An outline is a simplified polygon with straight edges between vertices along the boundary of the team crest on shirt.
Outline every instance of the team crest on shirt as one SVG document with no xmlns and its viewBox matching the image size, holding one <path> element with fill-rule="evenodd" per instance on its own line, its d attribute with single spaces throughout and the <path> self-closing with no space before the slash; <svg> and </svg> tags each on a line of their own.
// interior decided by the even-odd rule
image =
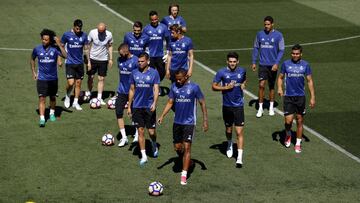
<svg viewBox="0 0 360 203">
<path fill-rule="evenodd" d="M 182 43 L 181 47 L 182 46 L 184 49 L 185 47 L 185 43 Z"/>
<path fill-rule="evenodd" d="M 272 37 L 271 42 L 274 42 L 274 38 L 273 39 Z"/>
<path fill-rule="evenodd" d="M 304 69 L 303 66 L 300 66 L 300 70 L 302 71 Z"/>
<path fill-rule="evenodd" d="M 137 76 L 136 79 L 137 80 L 141 79 Z"/>
<path fill-rule="evenodd" d="M 140 40 L 140 44 L 143 44 L 144 43 L 143 40 Z"/>
<path fill-rule="evenodd" d="M 70 40 L 71 41 L 74 39 L 71 37 Z"/>
<path fill-rule="evenodd" d="M 151 79 L 150 76 L 146 76 L 146 80 L 150 81 L 149 80 Z"/>
<path fill-rule="evenodd" d="M 53 56 L 54 56 L 54 52 L 50 52 L 50 55 Z"/>
<path fill-rule="evenodd" d="M 160 30 L 158 30 L 158 33 L 161 34 L 163 32 Z"/>
<path fill-rule="evenodd" d="M 79 41 L 82 41 L 83 40 L 81 36 L 79 39 Z"/>
<path fill-rule="evenodd" d="M 187 91 L 187 94 L 191 94 L 191 90 L 189 88 Z"/>
<path fill-rule="evenodd" d="M 239 74 L 236 76 L 240 79 L 241 78 L 241 74 Z"/>
<path fill-rule="evenodd" d="M 128 64 L 130 65 L 127 67 L 131 68 L 132 66 L 132 64 Z"/>
</svg>

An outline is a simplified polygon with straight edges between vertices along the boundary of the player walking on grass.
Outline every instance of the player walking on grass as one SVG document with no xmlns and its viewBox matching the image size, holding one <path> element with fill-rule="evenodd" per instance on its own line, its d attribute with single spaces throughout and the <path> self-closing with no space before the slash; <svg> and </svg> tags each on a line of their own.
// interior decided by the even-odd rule
<svg viewBox="0 0 360 203">
<path fill-rule="evenodd" d="M 308 62 L 302 59 L 302 48 L 298 43 L 292 47 L 291 55 L 291 59 L 284 61 L 281 67 L 281 70 L 277 81 L 278 89 L 278 94 L 283 97 L 284 104 L 285 128 L 286 134 L 285 143 L 284 143 L 287 148 L 291 146 L 291 129 L 294 118 L 294 113 L 296 116 L 297 125 L 295 151 L 297 153 L 301 153 L 301 145 L 306 102 L 305 95 L 305 87 L 304 78 L 306 78 L 310 94 L 310 102 L 309 106 L 314 109 L 315 105 L 315 93 L 313 81 L 312 76 L 312 72 L 310 66 Z M 285 94 L 282 87 L 282 86 L 285 78 Z"/>
<path fill-rule="evenodd" d="M 119 83 L 117 91 L 118 96 L 115 103 L 116 109 L 116 115 L 118 124 L 120 131 L 122 137 L 118 146 L 121 147 L 125 146 L 129 142 L 126 134 L 124 121 L 123 117 L 123 113 L 125 106 L 128 103 L 130 84 L 130 75 L 133 70 L 137 69 L 138 65 L 138 57 L 134 55 L 129 52 L 129 48 L 127 44 L 123 43 L 118 47 L 119 55 L 120 55 L 117 60 L 117 64 L 119 69 Z M 138 138 L 138 133 L 136 129 L 136 131 L 133 142 L 136 142 Z"/>
<path fill-rule="evenodd" d="M 246 70 L 243 68 L 238 66 L 239 63 L 238 54 L 234 52 L 227 53 L 227 67 L 222 68 L 217 72 L 213 81 L 212 88 L 215 91 L 221 91 L 223 96 L 223 105 L 222 110 L 223 114 L 223 118 L 225 125 L 226 130 L 225 132 L 227 139 L 228 144 L 226 153 L 228 158 L 231 158 L 233 155 L 233 149 L 232 136 L 233 126 L 235 126 L 235 131 L 237 136 L 237 140 L 238 156 L 236 162 L 236 167 L 241 168 L 243 163 L 242 159 L 243 153 L 244 137 L 243 139 L 244 129 L 244 96 L 243 91 L 246 85 Z"/>
<path fill-rule="evenodd" d="M 142 166 L 148 161 L 145 149 L 145 139 L 144 134 L 145 128 L 147 128 L 151 141 L 152 145 L 153 157 L 158 157 L 158 148 L 156 142 L 156 106 L 158 98 L 159 92 L 159 86 L 160 80 L 158 72 L 153 68 L 149 66 L 150 62 L 148 53 L 141 53 L 138 59 L 138 69 L 133 70 L 130 76 L 130 87 L 129 94 L 128 115 L 131 116 L 137 128 L 139 137 L 138 138 L 139 145 L 141 153 L 140 167 Z"/>
<path fill-rule="evenodd" d="M 56 96 L 58 88 L 57 64 L 59 56 L 65 58 L 67 55 L 65 49 L 61 45 L 60 40 L 55 34 L 52 30 L 44 29 L 40 33 L 42 44 L 34 48 L 32 52 L 30 62 L 32 73 L 33 79 L 37 81 L 37 90 L 39 98 L 39 109 L 40 119 L 39 123 L 40 127 L 45 127 L 45 113 L 46 97 L 49 96 L 50 98 L 50 121 L 56 121 L 55 112 L 56 100 Z M 36 71 L 35 65 L 35 61 L 36 57 L 38 62 L 38 70 Z M 59 47 L 60 51 L 55 47 L 55 43 Z"/>
<path fill-rule="evenodd" d="M 128 44 L 130 53 L 138 57 L 141 53 L 145 52 L 149 42 L 149 37 L 145 34 L 142 33 L 142 24 L 140 21 L 136 21 L 133 25 L 133 32 L 129 32 L 125 34 L 123 42 L 127 44 Z"/>
<path fill-rule="evenodd" d="M 191 77 L 192 76 L 193 68 L 194 57 L 193 50 L 193 45 L 192 40 L 188 37 L 184 36 L 182 27 L 177 24 L 173 24 L 170 28 L 173 41 L 170 42 L 168 56 L 166 66 L 166 77 L 172 81 L 173 82 L 175 82 L 175 74 L 174 74 L 176 70 L 182 68 L 186 70 L 187 71 L 186 75 L 187 77 Z"/>
<path fill-rule="evenodd" d="M 159 24 L 159 20 L 158 13 L 155 11 L 150 11 L 149 14 L 150 24 L 149 24 L 144 27 L 143 33 L 149 36 L 149 44 L 150 66 L 155 68 L 158 72 L 160 77 L 160 81 L 162 81 L 165 76 L 165 65 L 164 61 L 166 60 L 167 56 L 164 57 L 164 42 L 165 40 L 167 44 L 169 40 L 169 33 L 167 28 L 164 24 L 160 23 Z"/>
<path fill-rule="evenodd" d="M 105 78 L 107 74 L 107 70 L 112 67 L 113 61 L 112 62 L 113 57 L 112 53 L 113 49 L 112 45 L 113 43 L 112 33 L 106 29 L 106 25 L 103 23 L 99 23 L 96 30 L 94 29 L 89 32 L 88 39 L 90 46 L 90 51 L 89 60 L 87 65 L 88 83 L 88 90 L 85 94 L 90 97 L 93 86 L 93 80 L 96 73 L 98 73 L 98 83 L 97 88 L 98 92 L 97 97 L 101 102 L 101 105 L 106 105 L 102 98 L 102 94 L 104 89 Z"/>
<path fill-rule="evenodd" d="M 182 17 L 178 15 L 180 10 L 179 5 L 174 3 L 173 3 L 169 5 L 168 12 L 169 15 L 164 17 L 161 21 L 161 23 L 167 26 L 169 31 L 170 31 L 170 27 L 175 24 L 177 24 L 181 26 L 183 32 L 185 33 L 186 31 L 186 22 L 183 17 Z"/>
<path fill-rule="evenodd" d="M 208 129 L 208 119 L 206 106 L 204 97 L 199 86 L 195 83 L 191 82 L 186 74 L 187 74 L 187 70 L 180 68 L 175 73 L 176 83 L 172 83 L 168 97 L 169 97 L 168 101 L 161 115 L 158 120 L 158 123 L 161 124 L 165 116 L 169 111 L 175 104 L 175 115 L 173 127 L 173 141 L 175 150 L 179 156 L 179 157 L 183 159 L 183 168 L 181 174 L 181 184 L 186 186 L 187 182 L 187 172 L 191 164 L 191 144 L 194 138 L 195 129 L 196 121 L 196 106 L 197 100 L 200 104 L 203 115 L 203 129 L 205 133 Z"/>
<path fill-rule="evenodd" d="M 274 89 L 276 80 L 277 72 L 279 64 L 284 52 L 285 47 L 283 35 L 278 31 L 274 29 L 273 17 L 267 15 L 264 19 L 264 30 L 259 31 L 256 36 L 252 55 L 252 70 L 255 71 L 256 69 L 256 62 L 259 55 L 259 71 L 258 69 L 259 89 L 258 93 L 259 101 L 259 108 L 256 117 L 258 118 L 262 117 L 263 113 L 263 103 L 264 99 L 265 85 L 266 81 L 268 82 L 269 90 L 269 101 L 270 99 L 269 115 L 271 116 L 275 115 L 274 110 L 274 105 L 275 91 Z"/>
<path fill-rule="evenodd" d="M 70 105 L 70 96 L 75 82 L 75 92 L 74 99 L 72 107 L 73 107 L 77 110 L 82 110 L 81 106 L 79 105 L 78 100 L 80 93 L 82 80 L 84 76 L 84 69 L 83 50 L 89 48 L 87 47 L 88 41 L 86 33 L 82 32 L 82 27 L 83 25 L 82 20 L 78 19 L 73 22 L 73 28 L 69 31 L 64 33 L 61 39 L 62 46 L 64 47 L 67 52 L 67 58 L 65 62 L 67 83 L 66 86 L 66 93 L 64 102 L 64 106 L 69 109 Z"/>
</svg>

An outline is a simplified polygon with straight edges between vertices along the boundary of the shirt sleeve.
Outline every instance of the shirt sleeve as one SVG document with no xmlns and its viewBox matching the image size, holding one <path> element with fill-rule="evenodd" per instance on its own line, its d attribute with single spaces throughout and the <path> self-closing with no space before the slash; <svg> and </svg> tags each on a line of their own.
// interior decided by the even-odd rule
<svg viewBox="0 0 360 203">
<path fill-rule="evenodd" d="M 170 90 L 168 96 L 169 99 L 173 99 L 173 101 L 175 96 L 173 88 L 174 87 L 174 83 L 173 83 L 170 88 Z"/>
<path fill-rule="evenodd" d="M 37 56 L 37 51 L 35 47 L 32 52 L 32 56 L 31 54 L 33 61 Z"/>
<path fill-rule="evenodd" d="M 88 36 L 85 32 L 84 34 L 84 44 L 87 45 L 89 44 Z"/>
<path fill-rule="evenodd" d="M 246 70 L 244 69 L 242 82 L 240 83 L 244 83 L 245 80 L 246 82 Z"/>
<path fill-rule="evenodd" d="M 257 34 L 254 41 L 254 45 L 252 55 L 252 64 L 255 64 L 258 57 L 259 47 L 258 37 Z"/>
<path fill-rule="evenodd" d="M 129 79 L 130 84 L 135 84 L 134 76 L 134 72 L 131 72 Z"/>
<path fill-rule="evenodd" d="M 65 33 L 64 33 L 61 39 L 61 43 L 65 45 L 67 43 L 67 39 Z"/>
<path fill-rule="evenodd" d="M 307 76 L 312 74 L 312 72 L 311 68 L 309 64 L 306 65 L 305 75 Z"/>
<path fill-rule="evenodd" d="M 160 84 L 160 77 L 158 71 L 157 72 L 154 68 L 155 73 L 154 84 Z"/>
<path fill-rule="evenodd" d="M 279 45 L 278 43 L 279 49 L 279 50 L 276 61 L 276 64 L 279 64 L 281 59 L 283 56 L 285 48 L 285 44 L 283 36 L 281 34 L 281 39 L 279 41 Z"/>
<path fill-rule="evenodd" d="M 190 50 L 194 49 L 192 40 L 189 38 L 189 46 L 188 50 Z"/>
<path fill-rule="evenodd" d="M 221 82 L 221 73 L 222 72 L 218 71 L 215 76 L 213 80 L 214 83 L 218 83 Z"/>
<path fill-rule="evenodd" d="M 112 33 L 110 33 L 109 41 L 108 44 L 113 44 L 113 40 Z"/>
<path fill-rule="evenodd" d="M 285 67 L 285 63 L 286 62 L 282 63 L 280 73 L 285 75 L 286 65 Z"/>
<path fill-rule="evenodd" d="M 186 27 L 186 20 L 185 22 L 184 18 L 181 17 L 181 23 L 182 27 Z"/>
<path fill-rule="evenodd" d="M 204 96 L 199 86 L 197 84 L 195 87 L 196 93 L 196 98 L 199 99 L 197 100 L 204 99 Z"/>
<path fill-rule="evenodd" d="M 92 42 L 93 41 L 92 38 L 92 33 L 91 30 L 88 36 L 88 43 Z"/>
</svg>

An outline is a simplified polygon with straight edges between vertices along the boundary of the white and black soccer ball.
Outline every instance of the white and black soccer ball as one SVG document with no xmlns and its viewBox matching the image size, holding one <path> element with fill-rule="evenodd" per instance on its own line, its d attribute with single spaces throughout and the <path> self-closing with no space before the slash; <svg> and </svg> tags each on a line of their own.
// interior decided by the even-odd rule
<svg viewBox="0 0 360 203">
<path fill-rule="evenodd" d="M 109 133 L 107 133 L 103 135 L 102 138 L 102 145 L 106 146 L 110 146 L 114 145 L 115 139 L 113 135 Z"/>
<path fill-rule="evenodd" d="M 115 103 L 116 105 L 116 96 L 111 98 L 107 101 L 107 105 L 108 109 L 115 109 L 116 108 Z"/>
<path fill-rule="evenodd" d="M 85 100 L 85 102 L 89 101 L 91 97 L 91 93 L 87 91 L 83 92 L 85 91 L 81 91 L 80 94 L 80 98 L 81 96 L 84 102 Z"/>
<path fill-rule="evenodd" d="M 157 181 L 150 183 L 150 184 L 148 188 L 148 191 L 150 195 L 155 196 L 159 196 L 163 194 L 163 190 L 164 188 L 162 184 L 158 181 Z"/>
<path fill-rule="evenodd" d="M 97 109 L 101 107 L 101 103 L 99 99 L 98 98 L 94 98 L 90 100 L 89 105 L 90 103 L 90 108 L 95 109 Z"/>
</svg>

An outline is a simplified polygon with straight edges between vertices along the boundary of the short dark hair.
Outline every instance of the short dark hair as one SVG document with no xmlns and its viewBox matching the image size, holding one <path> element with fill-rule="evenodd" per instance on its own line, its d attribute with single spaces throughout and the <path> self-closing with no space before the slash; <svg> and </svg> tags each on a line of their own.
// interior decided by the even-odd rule
<svg viewBox="0 0 360 203">
<path fill-rule="evenodd" d="M 55 41 L 54 38 L 56 35 L 56 33 L 52 30 L 45 28 L 41 31 L 40 35 L 41 37 L 41 39 L 44 35 L 48 35 L 50 40 L 50 45 L 53 45 L 51 46 L 55 45 Z"/>
<path fill-rule="evenodd" d="M 150 58 L 148 53 L 144 52 L 142 52 L 139 56 L 138 58 L 145 57 L 146 61 L 147 60 Z"/>
<path fill-rule="evenodd" d="M 227 55 L 227 60 L 230 58 L 236 58 L 238 61 L 239 57 L 238 54 L 235 52 L 229 52 Z"/>
<path fill-rule="evenodd" d="M 266 21 L 270 21 L 268 22 L 272 23 L 274 22 L 274 20 L 272 16 L 267 16 L 264 18 L 264 22 Z"/>
<path fill-rule="evenodd" d="M 174 24 L 170 26 L 170 30 L 173 31 L 174 31 L 178 32 L 183 33 L 183 30 L 181 25 L 177 24 Z"/>
<path fill-rule="evenodd" d="M 128 44 L 124 43 L 121 43 L 118 48 L 118 50 L 123 49 L 121 48 L 127 47 L 128 49 Z"/>
<path fill-rule="evenodd" d="M 173 4 L 170 4 L 168 10 L 168 14 L 171 15 L 171 8 L 173 7 L 177 7 L 178 9 L 178 13 L 180 10 L 179 5 L 175 3 L 171 3 Z"/>
<path fill-rule="evenodd" d="M 143 26 L 141 22 L 139 21 L 135 21 L 133 25 L 133 27 L 140 27 L 142 29 Z"/>
<path fill-rule="evenodd" d="M 184 68 L 180 68 L 175 71 L 175 75 L 181 74 L 186 75 L 187 74 L 187 70 L 184 69 Z"/>
<path fill-rule="evenodd" d="M 152 17 L 150 16 L 158 15 L 157 11 L 152 10 L 152 11 L 149 12 L 149 16 Z"/>
<path fill-rule="evenodd" d="M 78 19 L 76 19 L 73 24 L 75 28 L 75 26 L 82 28 L 83 24 L 82 20 Z"/>
<path fill-rule="evenodd" d="M 293 44 L 292 50 L 300 50 L 301 54 L 302 52 L 302 46 L 299 44 L 295 44 L 294 46 Z"/>
</svg>

